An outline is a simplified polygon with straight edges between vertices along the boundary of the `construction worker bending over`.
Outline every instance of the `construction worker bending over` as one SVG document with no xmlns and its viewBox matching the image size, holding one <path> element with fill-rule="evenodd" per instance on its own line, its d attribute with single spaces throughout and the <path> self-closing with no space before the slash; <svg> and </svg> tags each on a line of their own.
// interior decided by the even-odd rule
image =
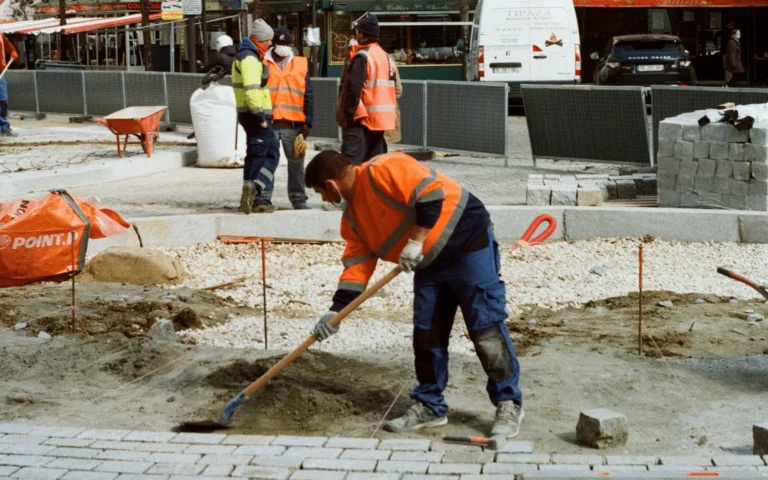
<svg viewBox="0 0 768 480">
<path fill-rule="evenodd" d="M 268 84 L 269 70 L 263 65 L 262 60 L 272 42 L 274 31 L 263 19 L 257 19 L 252 24 L 249 38 L 242 38 L 232 69 L 232 85 L 234 89 L 239 122 L 243 127 L 247 136 L 247 146 L 244 170 L 244 179 L 240 204 L 242 212 L 272 213 L 275 209 L 271 201 L 261 198 L 262 193 L 273 188 L 274 174 L 279 162 L 279 148 L 276 137 L 271 127 L 272 115 L 272 107 Z"/>
<path fill-rule="evenodd" d="M 379 259 L 399 264 L 405 272 L 414 271 L 414 325 L 413 344 L 418 385 L 409 394 L 416 402 L 402 417 L 390 421 L 384 426 L 388 431 L 401 432 L 447 424 L 448 406 L 443 395 L 448 381 L 448 344 L 457 308 L 461 308 L 475 350 L 488 377 L 487 391 L 497 411 L 491 435 L 517 436 L 523 416 L 522 394 L 518 385 L 520 370 L 515 350 L 504 321 L 507 317 L 505 286 L 500 277 L 500 255 L 488 212 L 483 203 L 454 180 L 422 164 L 404 153 L 383 154 L 358 167 L 338 152 L 324 151 L 310 162 L 306 171 L 306 184 L 322 196 L 324 201 L 336 204 L 347 201 L 341 222 L 341 235 L 347 244 L 342 259 L 344 269 L 331 308 L 317 323 L 312 332 L 321 342 L 339 330 L 328 325 L 333 316 L 365 290 Z"/>
<path fill-rule="evenodd" d="M 291 47 L 294 39 L 290 30 L 283 28 L 275 29 L 274 46 L 265 55 L 265 63 L 269 70 L 268 86 L 270 91 L 273 111 L 273 128 L 282 146 L 288 161 L 288 195 L 293 208 L 297 210 L 308 209 L 307 203 L 308 199 L 304 182 L 306 144 L 305 140 L 309 137 L 313 120 L 313 90 L 310 78 L 309 63 L 307 57 L 295 56 Z M 269 188 L 262 193 L 262 198 L 270 201 L 274 189 Z M 299 144 L 302 148 L 295 148 Z"/>
<path fill-rule="evenodd" d="M 339 125 L 343 129 L 342 146 L 342 153 L 357 166 L 375 156 L 388 151 L 384 135 L 386 131 L 394 130 L 396 126 L 397 106 L 395 81 L 396 75 L 396 66 L 378 43 L 380 27 L 376 16 L 369 16 L 359 21 L 356 26 L 357 45 L 350 46 L 350 61 L 346 76 L 342 80 L 343 123 Z"/>
</svg>

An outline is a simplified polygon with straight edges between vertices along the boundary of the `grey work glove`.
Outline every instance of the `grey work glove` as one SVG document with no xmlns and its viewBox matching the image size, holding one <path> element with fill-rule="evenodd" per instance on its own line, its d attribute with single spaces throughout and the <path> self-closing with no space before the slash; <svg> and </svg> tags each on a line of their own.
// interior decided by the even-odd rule
<svg viewBox="0 0 768 480">
<path fill-rule="evenodd" d="M 333 327 L 329 325 L 330 320 L 336 316 L 338 312 L 328 311 L 321 318 L 316 324 L 311 333 L 315 335 L 318 341 L 322 342 L 331 336 L 339 331 L 339 326 Z"/>
<path fill-rule="evenodd" d="M 399 265 L 404 272 L 410 272 L 423 261 L 423 253 L 422 255 L 423 243 L 410 239 L 403 249 L 399 258 Z"/>
</svg>

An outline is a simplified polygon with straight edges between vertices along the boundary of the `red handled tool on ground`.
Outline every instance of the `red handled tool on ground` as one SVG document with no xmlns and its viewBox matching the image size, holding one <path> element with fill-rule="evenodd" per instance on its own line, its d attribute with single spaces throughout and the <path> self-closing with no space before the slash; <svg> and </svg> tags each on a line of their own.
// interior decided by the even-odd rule
<svg viewBox="0 0 768 480">
<path fill-rule="evenodd" d="M 768 287 L 759 285 L 739 274 L 726 269 L 722 267 L 718 267 L 717 272 L 734 280 L 738 281 L 752 288 L 761 294 L 764 298 L 768 299 Z"/>
<path fill-rule="evenodd" d="M 226 406 L 219 420 L 215 421 L 210 420 L 204 421 L 182 423 L 176 430 L 183 432 L 208 432 L 229 427 L 231 423 L 235 410 L 250 397 L 265 386 L 285 368 L 311 347 L 316 342 L 316 335 L 311 335 L 300 345 L 281 360 L 258 379 L 252 383 L 231 400 Z M 368 299 L 379 291 L 401 273 L 401 269 L 398 265 L 364 292 L 332 318 L 329 322 L 330 327 L 336 327 L 344 319 Z"/>
<path fill-rule="evenodd" d="M 442 441 L 445 443 L 449 443 L 486 448 L 493 450 L 498 450 L 498 447 L 502 445 L 506 440 L 506 436 L 502 435 L 489 438 L 484 437 L 466 436 L 449 436 L 443 436 Z"/>
<path fill-rule="evenodd" d="M 552 215 L 546 214 L 542 214 L 537 217 L 530 225 L 523 235 L 520 240 L 517 241 L 513 247 L 514 249 L 536 245 L 542 243 L 553 234 L 557 227 L 557 221 Z M 545 230 L 538 236 L 532 239 L 533 235 L 545 221 L 548 225 Z"/>
</svg>

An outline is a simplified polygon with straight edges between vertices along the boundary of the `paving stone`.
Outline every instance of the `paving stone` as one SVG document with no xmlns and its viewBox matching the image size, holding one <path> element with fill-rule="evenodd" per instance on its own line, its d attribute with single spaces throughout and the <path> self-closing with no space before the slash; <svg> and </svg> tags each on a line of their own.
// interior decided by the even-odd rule
<svg viewBox="0 0 768 480">
<path fill-rule="evenodd" d="M 757 455 L 768 455 L 768 421 L 761 424 L 757 424 L 753 426 L 753 453 Z"/>
<path fill-rule="evenodd" d="M 99 440 L 117 441 L 121 440 L 132 432 L 128 430 L 100 429 L 90 429 L 92 430 L 87 430 L 77 435 L 77 438 Z"/>
<path fill-rule="evenodd" d="M 2 450 L 4 455 L 16 454 L 23 455 L 38 455 L 43 456 L 56 449 L 56 446 L 46 445 L 24 444 L 12 444 L 7 446 Z"/>
<path fill-rule="evenodd" d="M 273 456 L 282 455 L 286 451 L 286 447 L 280 446 L 247 445 L 238 446 L 234 453 L 234 454 L 241 455 L 266 456 Z"/>
<path fill-rule="evenodd" d="M 542 464 L 551 463 L 552 459 L 550 454 L 514 454 L 498 453 L 496 461 L 500 463 L 535 464 Z"/>
<path fill-rule="evenodd" d="M 378 449 L 400 451 L 430 451 L 431 442 L 428 440 L 414 439 L 416 440 L 400 439 L 386 439 L 379 444 Z"/>
<path fill-rule="evenodd" d="M 721 455 L 715 456 L 712 459 L 715 466 L 764 466 L 766 465 L 763 460 L 759 455 Z"/>
<path fill-rule="evenodd" d="M 684 125 L 682 129 L 682 138 L 687 141 L 695 141 L 701 139 L 701 128 L 697 125 Z"/>
<path fill-rule="evenodd" d="M 553 454 L 551 463 L 555 464 L 580 465 L 603 465 L 605 460 L 603 456 L 599 455 L 579 455 L 557 454 Z"/>
<path fill-rule="evenodd" d="M 534 449 L 534 443 L 527 441 L 507 441 L 496 453 L 533 453 Z"/>
<path fill-rule="evenodd" d="M 682 137 L 682 130 L 683 126 L 679 123 L 674 123 L 670 120 L 665 120 L 659 123 L 659 139 L 668 139 L 675 140 Z"/>
<path fill-rule="evenodd" d="M 751 175 L 753 179 L 764 181 L 768 181 L 768 164 L 759 163 L 755 162 L 751 162 Z"/>
<path fill-rule="evenodd" d="M 712 192 L 717 193 L 724 195 L 730 195 L 730 186 L 731 184 L 730 179 L 726 178 L 719 177 L 715 177 L 712 186 Z"/>
<path fill-rule="evenodd" d="M 272 443 L 272 445 L 284 446 L 313 447 L 323 447 L 328 440 L 328 437 L 306 436 L 308 437 L 294 436 L 278 436 Z"/>
<path fill-rule="evenodd" d="M 305 459 L 306 458 L 300 457 L 265 456 L 261 457 L 256 455 L 251 462 L 252 465 L 287 468 L 291 470 L 300 468 Z"/>
<path fill-rule="evenodd" d="M 448 452 L 472 452 L 483 451 L 483 447 L 475 445 L 468 445 L 448 443 L 438 442 L 432 442 L 431 447 L 431 451 Z"/>
<path fill-rule="evenodd" d="M 674 149 L 674 157 L 680 159 L 684 161 L 689 159 L 689 161 L 694 159 L 694 147 L 693 142 L 689 141 L 682 140 L 678 140 L 675 144 Z"/>
<path fill-rule="evenodd" d="M 152 454 L 148 452 L 141 452 L 121 450 L 107 450 L 96 455 L 95 459 L 106 460 L 135 461 L 140 461 L 144 460 Z"/>
<path fill-rule="evenodd" d="M 13 473 L 20 469 L 19 468 L 14 466 L 0 466 L 0 476 L 9 476 Z"/>
<path fill-rule="evenodd" d="M 54 460 L 54 457 L 50 456 L 15 455 L 0 455 L 0 465 L 26 467 L 39 467 L 47 464 Z"/>
<path fill-rule="evenodd" d="M 82 448 L 88 447 L 97 441 L 93 440 L 90 440 L 74 438 L 51 438 L 42 443 L 45 445 L 50 445 L 63 447 Z"/>
<path fill-rule="evenodd" d="M 730 146 L 729 156 L 729 160 L 736 161 L 744 161 L 745 157 L 745 145 L 738 143 L 731 143 Z"/>
<path fill-rule="evenodd" d="M 694 159 L 704 159 L 709 157 L 710 147 L 710 142 L 698 140 L 694 142 Z M 657 163 L 661 166 L 660 162 Z"/>
<path fill-rule="evenodd" d="M 710 142 L 710 154 L 709 158 L 716 160 L 729 160 L 730 154 L 730 144 L 723 142 Z"/>
<path fill-rule="evenodd" d="M 736 210 L 742 210 L 746 209 L 746 196 L 736 195 L 723 195 L 723 201 L 728 208 Z"/>
<path fill-rule="evenodd" d="M 481 474 L 482 464 L 471 464 L 449 463 L 432 463 L 428 469 L 428 474 L 447 475 L 477 474 Z"/>
<path fill-rule="evenodd" d="M 637 472 L 647 472 L 648 470 L 647 465 L 615 465 L 611 466 L 602 466 L 594 467 L 593 471 L 599 474 L 601 473 L 608 473 L 613 474 L 610 476 L 614 476 L 618 474 L 629 474 Z M 605 474 L 600 476 L 606 476 Z"/>
<path fill-rule="evenodd" d="M 747 181 L 740 180 L 733 178 L 730 181 L 730 187 L 731 195 L 735 195 L 747 197 L 749 189 L 749 185 Z"/>
<path fill-rule="evenodd" d="M 483 465 L 482 474 L 520 474 L 533 471 L 538 471 L 538 465 L 534 464 L 503 463 L 490 463 Z"/>
<path fill-rule="evenodd" d="M 0 438 L 0 444 L 41 444 L 47 440 L 48 440 L 48 437 L 35 436 L 27 435 L 8 434 Z"/>
<path fill-rule="evenodd" d="M 169 477 L 166 475 L 160 475 L 138 474 L 120 474 L 116 480 L 168 480 Z"/>
<path fill-rule="evenodd" d="M 34 467 L 25 467 L 14 473 L 14 477 L 26 480 L 57 480 L 69 472 L 64 469 L 54 469 Z"/>
<path fill-rule="evenodd" d="M 690 193 L 693 189 L 695 180 L 695 176 L 689 176 L 680 174 L 677 177 L 675 188 L 676 192 L 683 194 L 684 193 Z"/>
<path fill-rule="evenodd" d="M 745 144 L 745 160 L 750 161 L 754 161 L 762 163 L 768 162 L 768 147 L 752 144 Z"/>
<path fill-rule="evenodd" d="M 93 470 L 103 462 L 99 460 L 82 459 L 66 458 L 58 458 L 48 464 L 45 466 L 52 468 L 60 468 L 70 470 Z"/>
<path fill-rule="evenodd" d="M 659 156 L 657 160 L 657 171 L 659 175 L 664 174 L 678 174 L 680 170 L 681 163 L 680 159 L 674 158 L 676 157 Z"/>
<path fill-rule="evenodd" d="M 752 211 L 759 211 L 763 212 L 768 211 L 768 196 L 763 195 L 759 196 L 753 196 L 749 195 L 746 200 L 746 209 Z"/>
<path fill-rule="evenodd" d="M 376 472 L 393 473 L 416 473 L 425 474 L 430 464 L 427 462 L 417 462 L 395 461 L 379 461 L 376 468 Z"/>
<path fill-rule="evenodd" d="M 672 139 L 659 139 L 657 153 L 658 157 L 664 156 L 667 157 L 674 157 L 674 149 L 676 140 Z"/>
<path fill-rule="evenodd" d="M 425 475 L 415 474 L 407 474 L 403 476 L 403 480 L 459 480 L 461 475 L 444 475 L 434 474 L 436 475 L 429 474 Z"/>
<path fill-rule="evenodd" d="M 689 465 L 649 465 L 648 468 L 650 472 L 699 472 L 706 471 L 707 467 L 703 466 Z"/>
<path fill-rule="evenodd" d="M 58 457 L 79 458 L 84 458 L 89 459 L 94 458 L 102 451 L 97 449 L 83 448 L 58 447 L 49 453 L 50 456 Z"/>
<path fill-rule="evenodd" d="M 133 431 L 123 438 L 124 441 L 137 442 L 151 442 L 164 443 L 169 442 L 177 436 L 177 433 L 169 432 L 155 432 L 137 431 Z"/>
<path fill-rule="evenodd" d="M 609 455 L 605 457 L 606 459 L 606 465 L 613 465 L 617 466 L 626 465 L 651 465 L 658 464 L 658 457 L 652 456 L 642 456 L 620 455 Z"/>
<path fill-rule="evenodd" d="M 553 186 L 552 188 L 551 205 L 562 206 L 575 206 L 577 201 L 577 189 L 576 184 L 572 186 Z"/>
<path fill-rule="evenodd" d="M 718 177 L 728 178 L 732 176 L 733 172 L 733 162 L 728 160 L 718 160 L 717 163 L 716 171 L 715 175 Z"/>
<path fill-rule="evenodd" d="M 544 185 L 534 185 L 528 184 L 526 190 L 526 204 L 530 206 L 547 206 L 551 204 L 552 196 L 552 187 Z"/>
<path fill-rule="evenodd" d="M 473 464 L 478 464 L 491 463 L 494 461 L 496 454 L 494 451 L 479 451 L 475 452 L 447 452 L 442 459 L 442 463 Z"/>
<path fill-rule="evenodd" d="M 751 176 L 751 167 L 750 162 L 733 162 L 733 176 L 736 180 L 740 180 L 745 181 L 749 180 Z"/>
<path fill-rule="evenodd" d="M 222 455 L 233 454 L 238 447 L 235 445 L 191 445 L 182 453 L 193 454 L 201 454 Z"/>
<path fill-rule="evenodd" d="M 727 128 L 729 125 L 721 123 L 710 123 L 701 128 L 701 138 L 704 140 L 713 141 L 724 142 Z"/>
<path fill-rule="evenodd" d="M 283 480 L 288 478 L 291 473 L 288 469 L 262 466 L 248 465 L 241 465 L 236 467 L 232 474 L 233 477 L 245 477 L 272 480 Z"/>
<path fill-rule="evenodd" d="M 667 466 L 688 466 L 692 465 L 707 466 L 712 466 L 713 464 L 710 457 L 700 456 L 662 456 L 660 459 L 660 464 Z"/>
<path fill-rule="evenodd" d="M 325 447 L 330 448 L 355 449 L 376 449 L 379 443 L 379 439 L 359 438 L 339 437 L 335 437 L 329 439 L 325 445 Z"/>
<path fill-rule="evenodd" d="M 202 457 L 202 455 L 196 454 L 180 454 L 158 453 L 152 453 L 148 458 L 147 456 L 146 461 L 154 463 L 197 463 Z"/>
<path fill-rule="evenodd" d="M 386 473 L 372 473 L 350 472 L 345 480 L 400 480 L 400 474 Z"/>
<path fill-rule="evenodd" d="M 17 423 L 0 423 L 0 433 L 7 434 L 13 434 L 26 435 L 35 430 L 36 426 Z"/>
<path fill-rule="evenodd" d="M 111 441 L 104 441 L 100 440 L 95 442 L 89 447 L 94 449 L 115 450 L 125 450 L 130 451 L 135 449 L 142 443 L 138 442 L 133 442 Z"/>
<path fill-rule="evenodd" d="M 396 451 L 391 454 L 390 460 L 395 461 L 423 461 L 433 463 L 440 463 L 445 452 L 433 452 L 435 451 L 425 452 L 399 451 Z"/>
<path fill-rule="evenodd" d="M 706 176 L 711 177 L 715 176 L 717 168 L 717 161 L 709 159 L 703 159 L 698 161 L 697 176 Z"/>
<path fill-rule="evenodd" d="M 578 188 L 577 193 L 577 206 L 585 207 L 586 206 L 597 206 L 602 204 L 603 197 L 602 192 L 599 187 L 594 187 Z"/>
<path fill-rule="evenodd" d="M 356 460 L 388 460 L 393 452 L 389 450 L 345 450 L 339 458 L 341 459 Z"/>
<path fill-rule="evenodd" d="M 59 427 L 45 426 L 36 428 L 28 434 L 35 436 L 49 437 L 70 438 L 75 437 L 86 430 L 84 428 L 72 427 Z"/>
<path fill-rule="evenodd" d="M 205 456 L 196 463 L 205 464 L 222 464 L 245 465 L 249 464 L 253 457 L 252 455 L 222 455 L 210 454 Z"/>
<path fill-rule="evenodd" d="M 308 458 L 338 458 L 341 454 L 343 450 L 339 448 L 328 448 L 296 447 L 289 447 L 282 456 L 290 456 Z"/>
<path fill-rule="evenodd" d="M 233 472 L 237 465 L 231 464 L 209 464 L 203 472 L 203 476 L 218 476 L 227 477 Z"/>
<path fill-rule="evenodd" d="M 750 142 L 754 144 L 768 146 L 768 125 L 764 122 L 753 124 L 753 128 L 749 130 Z"/>
<path fill-rule="evenodd" d="M 351 460 L 329 459 L 308 459 L 303 462 L 302 468 L 313 470 L 334 470 L 353 471 L 372 472 L 376 469 L 377 461 L 375 460 Z"/>
<path fill-rule="evenodd" d="M 124 461 L 105 461 L 94 470 L 96 471 L 122 473 L 145 473 L 154 463 L 147 461 L 140 462 Z"/>
<path fill-rule="evenodd" d="M 291 475 L 290 480 L 343 480 L 347 474 L 347 472 L 341 471 L 313 470 L 298 470 Z"/>
<path fill-rule="evenodd" d="M 180 433 L 170 440 L 171 443 L 205 444 L 220 444 L 227 436 L 223 434 L 193 433 Z"/>
<path fill-rule="evenodd" d="M 185 464 L 163 463 L 157 463 L 150 468 L 146 473 L 151 474 L 178 475 L 199 475 L 208 466 L 199 464 Z"/>
<path fill-rule="evenodd" d="M 768 195 L 768 183 L 764 181 L 750 180 L 749 183 L 749 196 L 764 196 Z"/>
<path fill-rule="evenodd" d="M 191 445 L 186 444 L 158 443 L 143 443 L 135 448 L 135 451 L 141 451 L 155 453 L 182 453 Z"/>
<path fill-rule="evenodd" d="M 103 472 L 81 471 L 71 471 L 61 478 L 64 480 L 113 480 L 117 478 L 119 474 L 117 473 Z"/>
<path fill-rule="evenodd" d="M 694 190 L 699 194 L 711 192 L 713 187 L 714 177 L 708 176 L 696 175 L 694 182 Z"/>
<path fill-rule="evenodd" d="M 277 438 L 274 436 L 252 435 L 229 435 L 226 439 L 221 442 L 222 445 L 269 445 Z"/>
<path fill-rule="evenodd" d="M 590 465 L 578 464 L 560 464 L 556 465 L 550 464 L 543 464 L 539 466 L 539 471 L 546 472 L 550 472 L 561 471 L 568 472 L 589 471 L 591 470 Z"/>
<path fill-rule="evenodd" d="M 744 473 L 751 472 L 757 472 L 757 466 L 717 466 L 713 467 L 707 467 L 707 472 L 746 472 Z"/>
</svg>

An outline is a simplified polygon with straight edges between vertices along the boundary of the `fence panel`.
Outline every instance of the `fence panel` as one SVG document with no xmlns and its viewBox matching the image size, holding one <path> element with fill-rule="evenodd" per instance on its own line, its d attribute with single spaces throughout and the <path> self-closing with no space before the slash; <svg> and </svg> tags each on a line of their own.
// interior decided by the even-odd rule
<svg viewBox="0 0 768 480">
<path fill-rule="evenodd" d="M 35 71 L 13 70 L 7 70 L 6 75 L 8 84 L 9 96 L 8 104 L 10 110 L 30 112 L 37 112 L 37 107 L 34 84 Z"/>
<path fill-rule="evenodd" d="M 314 115 L 312 133 L 313 137 L 336 139 L 340 138 L 339 129 L 335 117 L 337 99 L 339 83 L 339 79 L 335 78 L 311 78 L 314 91 Z"/>
<path fill-rule="evenodd" d="M 504 84 L 429 81 L 427 85 L 427 147 L 431 148 L 473 152 L 506 156 L 508 149 L 507 140 L 508 86 Z"/>
<path fill-rule="evenodd" d="M 83 72 L 77 71 L 36 71 L 36 76 L 38 88 L 38 95 L 41 112 L 48 113 L 70 114 L 81 115 L 85 114 L 83 92 Z"/>
<path fill-rule="evenodd" d="M 192 95 L 197 89 L 201 87 L 201 81 L 204 76 L 199 74 L 179 73 L 167 73 L 166 78 L 168 93 L 168 104 L 171 122 L 178 123 L 191 124 L 192 122 L 190 107 L 190 99 Z"/>
<path fill-rule="evenodd" d="M 426 106 L 425 81 L 406 81 L 402 81 L 403 87 L 403 94 L 399 101 L 402 139 L 400 143 L 404 145 L 421 146 L 425 146 L 425 120 Z"/>
<path fill-rule="evenodd" d="M 104 116 L 122 109 L 124 104 L 122 77 L 121 72 L 101 72 L 93 71 L 91 72 L 85 72 L 86 94 L 88 113 L 90 115 Z"/>
<path fill-rule="evenodd" d="M 642 87 L 609 87 L 522 85 L 522 92 L 532 150 L 534 158 L 569 159 L 614 163 L 650 165 L 651 161 L 646 109 Z"/>
<path fill-rule="evenodd" d="M 732 102 L 738 105 L 762 103 L 768 103 L 768 90 L 764 89 L 729 88 L 728 89 L 712 87 L 691 87 L 683 88 L 671 86 L 653 86 L 652 91 L 654 145 L 658 145 L 658 131 L 659 123 L 665 119 L 693 111 L 714 108 L 721 104 Z M 659 150 L 654 147 L 654 154 Z"/>
<path fill-rule="evenodd" d="M 167 105 L 164 85 L 163 74 L 150 72 L 145 73 L 131 72 L 124 72 L 125 83 L 126 107 L 139 106 L 158 106 Z"/>
</svg>

